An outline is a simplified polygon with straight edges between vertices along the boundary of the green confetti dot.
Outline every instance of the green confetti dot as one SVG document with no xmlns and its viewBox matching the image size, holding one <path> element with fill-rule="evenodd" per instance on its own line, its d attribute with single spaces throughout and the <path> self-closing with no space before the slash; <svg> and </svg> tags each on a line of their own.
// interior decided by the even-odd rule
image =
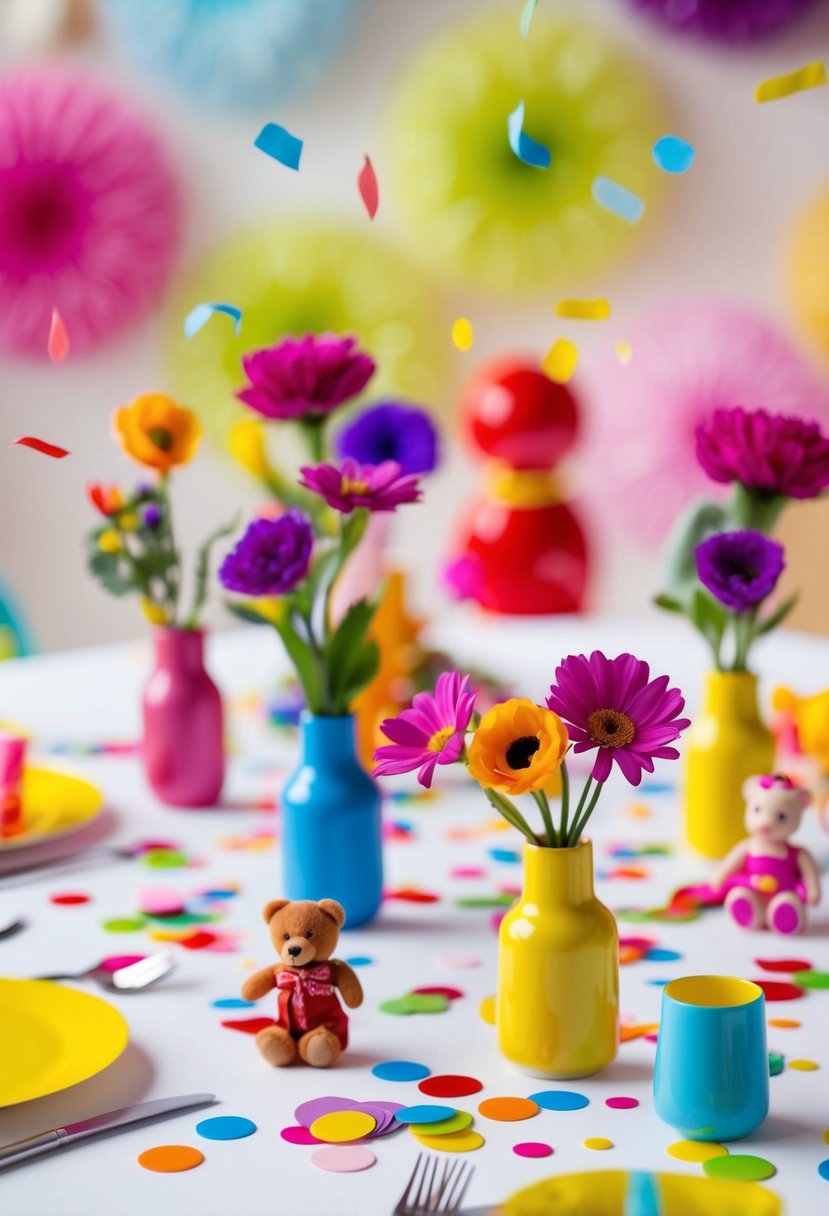
<svg viewBox="0 0 829 1216">
<path fill-rule="evenodd" d="M 769 1075 L 774 1076 L 779 1075 L 784 1070 L 785 1060 L 782 1054 L 774 1052 L 768 1052 L 769 1066 Z"/>
<path fill-rule="evenodd" d="M 186 856 L 178 850 L 162 849 L 158 850 L 149 850 L 144 856 L 145 864 L 152 868 L 179 868 L 186 867 L 188 863 Z"/>
<path fill-rule="evenodd" d="M 103 927 L 106 931 L 118 933 L 126 933 L 140 931 L 145 927 L 147 921 L 143 918 L 132 918 L 124 917 L 110 919 L 103 922 Z"/>
<path fill-rule="evenodd" d="M 490 908 L 509 907 L 516 902 L 517 896 L 506 893 L 500 893 L 490 896 L 471 896 L 455 899 L 456 906 L 466 908 Z"/>
<path fill-rule="evenodd" d="M 829 973 L 810 970 L 795 972 L 791 978 L 792 983 L 802 988 L 819 989 L 829 988 Z"/>
<path fill-rule="evenodd" d="M 776 1174 L 776 1167 L 769 1161 L 761 1157 L 750 1155 L 731 1155 L 711 1158 L 703 1163 L 703 1170 L 710 1177 L 744 1181 L 763 1181 L 770 1178 Z"/>
<path fill-rule="evenodd" d="M 180 913 L 167 916 L 149 914 L 149 918 L 155 925 L 171 927 L 189 926 L 217 921 L 221 918 L 215 914 L 204 914 Z"/>
<path fill-rule="evenodd" d="M 447 997 L 441 994 L 408 994 L 402 997 L 389 1000 L 380 1004 L 379 1009 L 383 1012 L 399 1016 L 421 1013 L 435 1013 L 445 1011 L 449 1006 L 449 1001 Z"/>
</svg>

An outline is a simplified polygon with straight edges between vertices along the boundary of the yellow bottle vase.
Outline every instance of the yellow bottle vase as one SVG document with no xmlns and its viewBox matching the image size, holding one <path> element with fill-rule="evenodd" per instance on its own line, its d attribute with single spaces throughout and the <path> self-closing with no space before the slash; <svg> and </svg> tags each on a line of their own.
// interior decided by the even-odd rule
<svg viewBox="0 0 829 1216">
<path fill-rule="evenodd" d="M 593 1074 L 614 1060 L 619 1043 L 618 1016 L 619 967 L 617 926 L 611 912 L 594 896 L 592 844 L 584 839 L 576 847 L 563 849 L 524 845 L 524 885 L 519 901 L 507 913 L 500 926 L 496 1021 L 500 1050 L 519 1070 L 536 1076 L 565 1079 Z"/>
<path fill-rule="evenodd" d="M 711 672 L 706 674 L 701 712 L 694 719 L 687 740 L 684 781 L 685 832 L 688 843 L 703 856 L 718 859 L 724 857 L 733 846 L 745 836 L 742 786 L 747 777 L 772 770 L 774 762 L 774 740 L 758 711 L 757 677 L 747 672 Z"/>
</svg>

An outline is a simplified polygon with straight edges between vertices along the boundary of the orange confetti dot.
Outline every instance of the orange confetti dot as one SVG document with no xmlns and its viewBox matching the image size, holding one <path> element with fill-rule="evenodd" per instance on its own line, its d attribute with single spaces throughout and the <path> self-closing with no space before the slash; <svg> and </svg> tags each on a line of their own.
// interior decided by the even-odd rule
<svg viewBox="0 0 829 1216">
<path fill-rule="evenodd" d="M 192 1169 L 203 1163 L 204 1155 L 198 1149 L 184 1145 L 162 1145 L 146 1150 L 139 1155 L 137 1159 L 139 1165 L 148 1170 L 155 1172 L 180 1172 Z"/>
<path fill-rule="evenodd" d="M 620 964 L 628 964 L 639 960 L 644 957 L 644 951 L 634 946 L 627 945 L 619 947 L 619 958 Z"/>
<path fill-rule="evenodd" d="M 626 808 L 624 813 L 629 817 L 634 818 L 648 818 L 652 817 L 653 813 L 652 809 L 645 804 L 639 803 L 632 804 Z"/>
<path fill-rule="evenodd" d="M 484 1100 L 478 1106 L 478 1112 L 483 1116 L 492 1120 L 501 1121 L 519 1121 L 533 1116 L 539 1112 L 539 1105 L 530 1099 L 517 1097 L 497 1097 Z"/>
<path fill-rule="evenodd" d="M 624 1025 L 620 1027 L 620 1041 L 625 1042 L 633 1040 L 658 1031 L 659 1027 L 657 1023 L 648 1024 Z"/>
<path fill-rule="evenodd" d="M 795 1019 L 779 1018 L 768 1019 L 768 1026 L 776 1028 L 783 1028 L 787 1029 L 794 1028 L 798 1028 L 801 1026 L 801 1022 Z"/>
</svg>

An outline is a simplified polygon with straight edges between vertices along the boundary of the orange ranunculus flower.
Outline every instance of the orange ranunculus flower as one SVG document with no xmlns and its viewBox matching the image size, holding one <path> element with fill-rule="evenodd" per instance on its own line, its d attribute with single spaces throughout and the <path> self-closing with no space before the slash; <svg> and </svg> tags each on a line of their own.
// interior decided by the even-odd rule
<svg viewBox="0 0 829 1216">
<path fill-rule="evenodd" d="M 493 707 L 484 716 L 468 748 L 468 766 L 470 774 L 485 788 L 492 788 L 509 795 L 518 795 L 543 790 L 550 793 L 569 745 L 566 728 L 557 714 L 526 699 L 511 699 Z"/>
<path fill-rule="evenodd" d="M 116 411 L 114 417 L 115 434 L 126 453 L 141 464 L 165 473 L 176 466 L 188 463 L 196 452 L 203 431 L 193 411 L 179 405 L 166 395 L 157 392 L 137 396 L 131 404 Z"/>
</svg>

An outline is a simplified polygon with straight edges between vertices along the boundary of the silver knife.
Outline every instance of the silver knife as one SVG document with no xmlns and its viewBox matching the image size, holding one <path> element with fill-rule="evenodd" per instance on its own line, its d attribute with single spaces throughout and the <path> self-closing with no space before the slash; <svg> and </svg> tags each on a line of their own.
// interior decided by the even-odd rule
<svg viewBox="0 0 829 1216">
<path fill-rule="evenodd" d="M 85 1138 L 150 1119 L 159 1117 L 186 1109 L 206 1105 L 215 1101 L 215 1094 L 203 1093 L 152 1100 L 95 1116 L 85 1120 L 37 1134 L 5 1146 L 0 1146 L 0 1168 L 11 1165 Z"/>
</svg>

